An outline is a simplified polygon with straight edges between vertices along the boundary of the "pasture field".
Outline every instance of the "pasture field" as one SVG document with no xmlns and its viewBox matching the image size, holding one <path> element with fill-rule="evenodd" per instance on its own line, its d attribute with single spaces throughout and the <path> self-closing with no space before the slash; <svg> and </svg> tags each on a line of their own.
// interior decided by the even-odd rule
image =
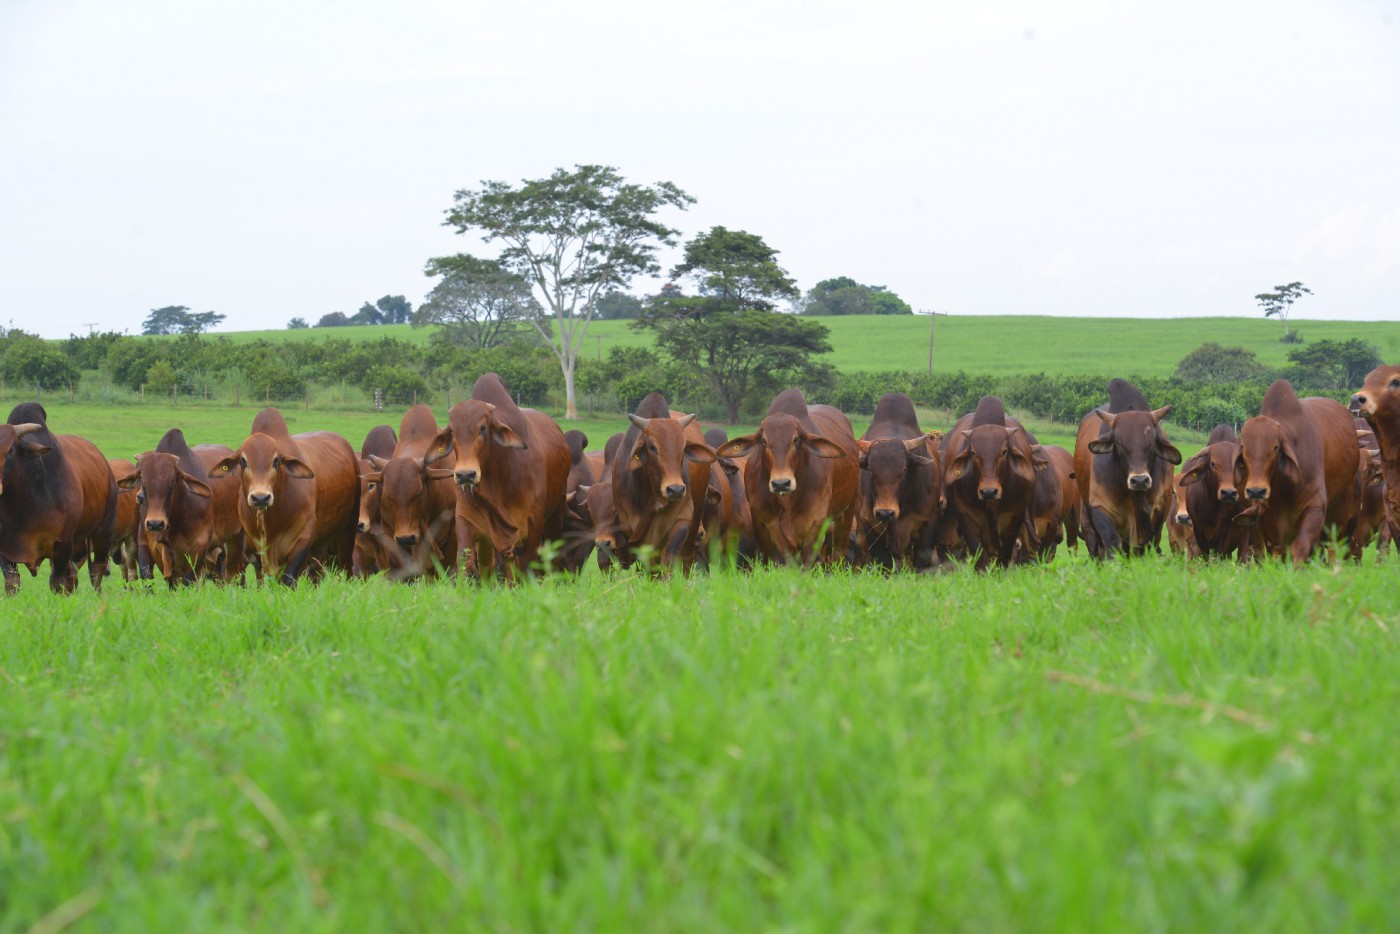
<svg viewBox="0 0 1400 934">
<path fill-rule="evenodd" d="M 58 599 L 30 578 L 0 616 L 0 930 L 59 929 L 70 923 L 111 930 L 443 930 L 1289 931 L 1390 929 L 1400 897 L 1400 737 L 1393 726 L 1400 697 L 1400 564 L 1245 568 L 1160 557 L 1099 567 L 1077 558 L 1007 572 L 885 576 L 770 570 L 667 579 L 591 574 L 510 588 L 331 581 L 293 591 L 206 587 L 167 594 L 119 584 Z"/>
<path fill-rule="evenodd" d="M 1281 324 L 1264 318 L 1111 319 L 1037 316 L 939 315 L 936 320 L 934 370 L 940 373 L 1021 373 L 1171 376 L 1181 358 L 1207 341 L 1253 350 L 1264 365 L 1277 368 L 1288 365 L 1287 352 L 1299 346 L 1280 344 Z M 920 315 L 817 318 L 830 329 L 833 352 L 820 358 L 846 372 L 895 370 L 924 372 L 928 365 L 930 318 Z M 1400 359 L 1400 322 L 1318 321 L 1299 319 L 1292 323 L 1307 341 L 1363 339 L 1377 346 L 1385 359 Z M 432 329 L 393 325 L 319 329 L 234 332 L 223 335 L 234 341 L 268 340 L 312 340 L 336 337 L 358 341 L 387 336 L 424 343 Z M 624 320 L 591 323 L 582 356 L 605 355 L 611 346 L 650 346 L 651 334 L 634 330 Z"/>
</svg>

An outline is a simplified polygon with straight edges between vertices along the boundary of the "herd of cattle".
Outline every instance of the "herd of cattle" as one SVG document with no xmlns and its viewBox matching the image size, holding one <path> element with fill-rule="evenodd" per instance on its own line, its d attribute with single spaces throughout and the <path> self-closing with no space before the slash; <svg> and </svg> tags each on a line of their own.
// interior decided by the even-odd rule
<svg viewBox="0 0 1400 934">
<path fill-rule="evenodd" d="M 240 580 L 248 569 L 288 584 L 332 570 L 403 579 L 447 573 L 514 578 L 544 563 L 556 570 L 580 571 L 596 548 L 600 566 L 675 565 L 684 570 L 718 552 L 740 561 L 921 568 L 971 560 L 977 569 L 1050 559 L 1061 542 L 1101 558 L 1159 548 L 1164 526 L 1172 548 L 1191 556 L 1308 558 L 1320 547 L 1345 546 L 1353 559 L 1374 539 L 1384 548 L 1400 527 L 1400 367 L 1380 366 L 1346 406 L 1327 398 L 1298 398 L 1286 380 L 1271 385 L 1260 411 L 1238 431 L 1219 426 L 1204 449 L 1185 461 L 1161 426 L 1171 407 L 1153 408 L 1133 384 L 1113 379 L 1106 403 L 1083 417 L 1073 451 L 1040 443 L 991 396 L 945 432 L 925 432 L 903 393 L 883 396 L 868 430 L 857 440 L 845 414 L 788 390 L 775 397 L 756 433 L 730 439 L 717 428 L 703 434 L 693 415 L 673 414 L 660 394 L 649 395 L 602 451 L 586 451 L 588 438 L 514 402 L 499 376 L 486 373 L 440 427 L 428 406 L 413 406 L 396 432 L 386 424 L 371 430 L 358 454 L 344 437 L 324 430 L 293 435 L 276 408 L 260 411 L 238 450 L 215 444 L 190 445 L 176 428 L 134 461 L 108 460 L 84 438 L 51 434 L 42 405 L 23 402 L 0 428 L 0 562 L 8 593 L 19 587 L 18 567 L 50 562 L 50 587 L 71 592 L 84 561 L 96 589 L 116 559 L 126 580 L 160 573 L 171 586 L 204 578 Z"/>
</svg>

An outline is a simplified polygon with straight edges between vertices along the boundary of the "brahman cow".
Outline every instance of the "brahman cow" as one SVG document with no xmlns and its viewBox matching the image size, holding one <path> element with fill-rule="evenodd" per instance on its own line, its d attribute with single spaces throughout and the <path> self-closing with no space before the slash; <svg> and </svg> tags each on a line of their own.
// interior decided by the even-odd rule
<svg viewBox="0 0 1400 934">
<path fill-rule="evenodd" d="M 1400 536 L 1400 366 L 1384 365 L 1372 370 L 1365 379 L 1362 387 L 1350 398 L 1350 407 L 1353 414 L 1364 419 L 1373 431 L 1382 464 L 1385 506 L 1389 530 L 1392 536 Z"/>
<path fill-rule="evenodd" d="M 919 425 L 912 401 L 905 393 L 889 393 L 881 397 L 865 434 L 857 441 L 860 469 L 856 527 L 852 540 L 855 563 L 871 561 L 885 568 L 925 566 L 932 564 L 932 530 L 944 504 L 944 488 L 937 444 L 942 435 L 925 433 Z"/>
<path fill-rule="evenodd" d="M 392 457 L 399 438 L 391 425 L 380 424 L 369 431 L 360 450 L 358 463 L 359 507 L 352 561 L 352 576 L 363 578 L 388 567 L 388 559 L 384 549 L 385 539 L 380 523 L 380 508 L 381 483 L 367 477 L 376 471 L 370 457 L 374 456 L 386 459 Z"/>
<path fill-rule="evenodd" d="M 943 472 L 949 509 L 967 548 L 978 554 L 976 569 L 983 572 L 994 559 L 1001 567 L 1011 566 L 1019 541 L 1029 555 L 1040 552 L 1040 542 L 1035 536 L 1030 510 L 1038 472 L 1049 468 L 1048 458 L 1036 452 L 1037 443 L 1019 423 L 1007 418 L 1002 401 L 995 396 L 983 396 L 974 412 L 962 417 L 945 439 Z"/>
<path fill-rule="evenodd" d="M 362 476 L 362 480 L 377 484 L 379 492 L 379 523 L 385 567 L 392 579 L 403 580 L 425 575 L 435 577 L 440 567 L 455 573 L 458 553 L 455 523 L 456 495 L 452 484 L 440 482 L 454 478 L 452 469 L 429 466 L 428 457 L 446 454 L 438 440 L 439 428 L 429 406 L 418 404 L 409 409 L 402 418 L 395 448 L 389 459 L 372 454 L 367 457 L 373 469 Z"/>
<path fill-rule="evenodd" d="M 139 539 L 138 526 L 140 519 L 141 505 L 138 501 L 138 492 L 118 489 L 117 504 L 112 544 L 111 559 L 121 569 L 123 580 L 127 582 L 139 579 L 138 544 Z M 108 458 L 108 464 L 114 477 L 124 476 L 136 467 L 131 460 Z"/>
</svg>

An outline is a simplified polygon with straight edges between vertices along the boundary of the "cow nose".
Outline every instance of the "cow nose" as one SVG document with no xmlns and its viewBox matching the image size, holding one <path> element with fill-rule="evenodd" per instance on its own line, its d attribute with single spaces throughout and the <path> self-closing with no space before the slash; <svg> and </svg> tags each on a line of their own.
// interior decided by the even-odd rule
<svg viewBox="0 0 1400 934">
<path fill-rule="evenodd" d="M 874 515 L 876 519 L 882 522 L 888 522 L 896 519 L 896 512 L 892 509 L 884 508 L 874 510 Z"/>
<path fill-rule="evenodd" d="M 459 470 L 455 472 L 455 480 L 459 485 L 468 486 L 475 486 L 479 481 L 479 472 L 476 470 Z"/>
<path fill-rule="evenodd" d="M 1152 485 L 1152 480 L 1149 474 L 1133 474 L 1128 477 L 1128 484 L 1131 489 L 1135 491 L 1144 491 L 1150 489 Z"/>
<path fill-rule="evenodd" d="M 595 539 L 595 544 L 598 548 L 606 551 L 610 551 L 614 548 L 615 542 L 610 536 L 597 536 Z"/>
<path fill-rule="evenodd" d="M 1191 523 L 1191 519 L 1188 513 L 1177 513 L 1176 520 L 1179 525 L 1186 525 Z"/>
<path fill-rule="evenodd" d="M 145 525 L 147 529 L 152 532 L 160 532 L 165 530 L 166 526 L 166 521 L 159 519 L 147 519 Z"/>
<path fill-rule="evenodd" d="M 783 478 L 781 479 L 775 478 L 770 480 L 769 484 L 771 492 L 778 494 L 782 494 L 791 492 L 793 488 L 793 480 L 789 478 Z"/>
<path fill-rule="evenodd" d="M 250 506 L 255 509 L 266 509 L 273 503 L 273 494 L 265 492 L 249 493 L 248 500 Z"/>
<path fill-rule="evenodd" d="M 1352 396 L 1350 400 L 1350 409 L 1353 414 L 1360 414 L 1360 410 L 1367 402 L 1367 398 L 1364 394 L 1358 393 Z"/>
<path fill-rule="evenodd" d="M 1268 488 L 1260 487 L 1247 487 L 1246 494 L 1249 499 L 1262 500 L 1266 499 L 1268 495 Z"/>
<path fill-rule="evenodd" d="M 999 499 L 1001 495 L 1000 489 L 996 488 L 979 488 L 979 497 L 984 501 L 995 501 Z"/>
<path fill-rule="evenodd" d="M 1218 500 L 1226 502 L 1235 502 L 1238 498 L 1238 494 L 1236 490 L 1232 488 L 1228 489 L 1223 488 L 1218 490 Z"/>
<path fill-rule="evenodd" d="M 412 548 L 418 542 L 418 537 L 415 533 L 408 535 L 399 535 L 395 537 L 395 541 L 400 547 L 407 548 Z"/>
<path fill-rule="evenodd" d="M 673 500 L 677 500 L 684 496 L 687 487 L 683 484 L 673 484 L 665 486 L 665 493 L 668 499 Z"/>
<path fill-rule="evenodd" d="M 364 520 L 360 520 L 357 524 L 357 531 L 361 533 L 368 533 L 370 530 L 370 523 Z"/>
</svg>

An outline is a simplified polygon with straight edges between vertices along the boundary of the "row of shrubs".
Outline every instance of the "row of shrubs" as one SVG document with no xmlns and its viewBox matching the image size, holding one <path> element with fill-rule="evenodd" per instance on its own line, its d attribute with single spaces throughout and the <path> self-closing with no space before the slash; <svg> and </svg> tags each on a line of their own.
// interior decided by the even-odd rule
<svg viewBox="0 0 1400 934">
<path fill-rule="evenodd" d="M 187 335 L 164 341 L 103 334 L 52 343 L 11 331 L 0 342 L 0 377 L 10 386 L 73 391 L 83 372 L 98 372 L 113 385 L 135 392 L 226 400 L 301 400 L 312 386 L 352 386 L 371 398 L 377 389 L 386 404 L 403 405 L 432 398 L 465 396 L 475 375 L 488 371 L 499 372 L 523 405 L 562 405 L 562 378 L 557 360 L 547 348 L 530 342 L 482 350 L 437 343 L 422 345 L 388 337 L 371 341 L 342 340 L 235 343 L 227 338 Z M 801 386 L 809 397 L 853 413 L 871 413 L 882 393 L 902 391 L 921 405 L 956 412 L 970 411 L 982 395 L 999 395 L 1012 410 L 1063 423 L 1072 423 L 1105 400 L 1105 384 L 1113 375 L 1131 377 L 1154 405 L 1173 405 L 1172 422 L 1204 431 L 1221 422 L 1239 424 L 1258 411 L 1270 377 L 1225 383 L 1117 374 L 1054 376 L 1043 374 L 933 374 L 899 371 L 843 373 L 823 364 L 792 372 L 760 374 L 750 386 L 742 414 L 751 417 L 761 414 L 775 391 L 789 385 Z M 631 411 L 646 392 L 661 391 L 681 407 L 715 419 L 722 415 L 710 386 L 648 348 L 612 348 L 603 360 L 581 359 L 575 377 L 581 404 L 605 412 Z M 1300 393 L 1345 399 L 1346 391 L 1298 385 Z"/>
</svg>

